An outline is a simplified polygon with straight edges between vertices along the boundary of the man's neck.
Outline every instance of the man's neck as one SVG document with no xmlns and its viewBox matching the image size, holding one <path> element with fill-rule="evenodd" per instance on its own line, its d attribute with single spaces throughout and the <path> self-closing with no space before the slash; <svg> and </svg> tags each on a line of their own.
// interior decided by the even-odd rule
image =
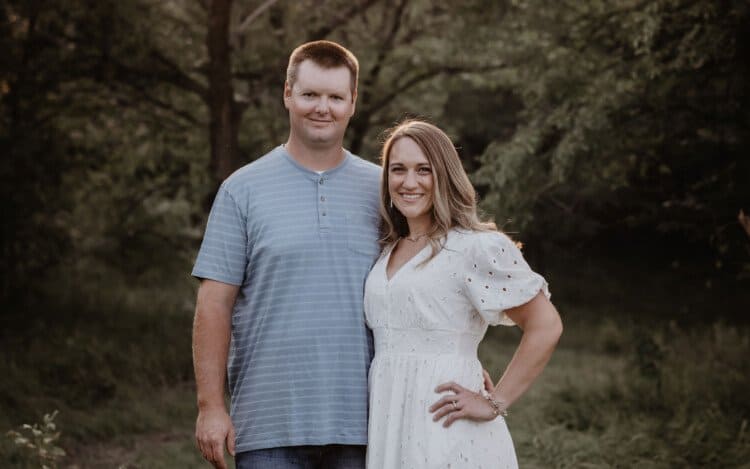
<svg viewBox="0 0 750 469">
<path fill-rule="evenodd" d="M 304 167 L 313 171 L 324 171 L 337 167 L 343 160 L 345 154 L 341 145 L 329 147 L 311 148 L 296 141 L 290 138 L 284 146 L 286 150 L 292 157 L 295 161 Z"/>
</svg>

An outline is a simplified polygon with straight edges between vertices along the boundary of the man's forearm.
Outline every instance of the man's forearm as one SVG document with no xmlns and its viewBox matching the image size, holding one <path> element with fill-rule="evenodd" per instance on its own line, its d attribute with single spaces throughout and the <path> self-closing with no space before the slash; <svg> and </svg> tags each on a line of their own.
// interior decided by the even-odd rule
<svg viewBox="0 0 750 469">
<path fill-rule="evenodd" d="M 193 328 L 193 357 L 197 391 L 197 402 L 199 408 L 224 407 L 224 398 L 227 362 L 231 328 L 231 307 L 207 297 L 199 292 Z"/>
</svg>

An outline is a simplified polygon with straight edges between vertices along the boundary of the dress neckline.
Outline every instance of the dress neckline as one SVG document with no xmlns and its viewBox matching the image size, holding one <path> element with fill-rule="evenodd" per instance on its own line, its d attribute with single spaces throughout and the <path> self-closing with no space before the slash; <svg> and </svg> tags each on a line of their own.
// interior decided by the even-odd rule
<svg viewBox="0 0 750 469">
<path fill-rule="evenodd" d="M 397 269 L 389 278 L 388 273 L 388 266 L 392 252 L 395 250 L 397 243 L 394 243 L 389 249 L 384 259 L 384 276 L 387 284 L 389 284 L 406 268 L 416 259 L 429 247 L 432 245 L 429 242 L 426 244 L 410 258 Z"/>
</svg>

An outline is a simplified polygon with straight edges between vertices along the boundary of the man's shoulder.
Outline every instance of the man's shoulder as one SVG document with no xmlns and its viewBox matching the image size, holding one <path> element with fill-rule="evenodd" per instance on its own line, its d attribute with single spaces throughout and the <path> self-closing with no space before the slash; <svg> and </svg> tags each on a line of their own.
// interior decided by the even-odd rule
<svg viewBox="0 0 750 469">
<path fill-rule="evenodd" d="M 381 167 L 357 155 L 350 153 L 352 162 L 351 166 L 353 170 L 361 173 L 366 176 L 374 177 L 379 179 L 381 172 Z"/>
<path fill-rule="evenodd" d="M 252 184 L 258 181 L 265 180 L 284 165 L 283 148 L 279 146 L 255 160 L 239 168 L 226 178 L 222 184 L 223 188 L 231 192 L 236 191 L 240 191 Z"/>
</svg>

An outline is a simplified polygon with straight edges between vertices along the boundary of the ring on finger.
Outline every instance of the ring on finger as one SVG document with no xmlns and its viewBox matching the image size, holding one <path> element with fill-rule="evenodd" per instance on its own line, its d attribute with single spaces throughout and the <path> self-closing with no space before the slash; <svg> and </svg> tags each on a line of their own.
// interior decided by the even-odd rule
<svg viewBox="0 0 750 469">
<path fill-rule="evenodd" d="M 457 401 L 453 400 L 455 401 L 452 401 L 452 405 L 453 409 L 457 409 Z"/>
</svg>

